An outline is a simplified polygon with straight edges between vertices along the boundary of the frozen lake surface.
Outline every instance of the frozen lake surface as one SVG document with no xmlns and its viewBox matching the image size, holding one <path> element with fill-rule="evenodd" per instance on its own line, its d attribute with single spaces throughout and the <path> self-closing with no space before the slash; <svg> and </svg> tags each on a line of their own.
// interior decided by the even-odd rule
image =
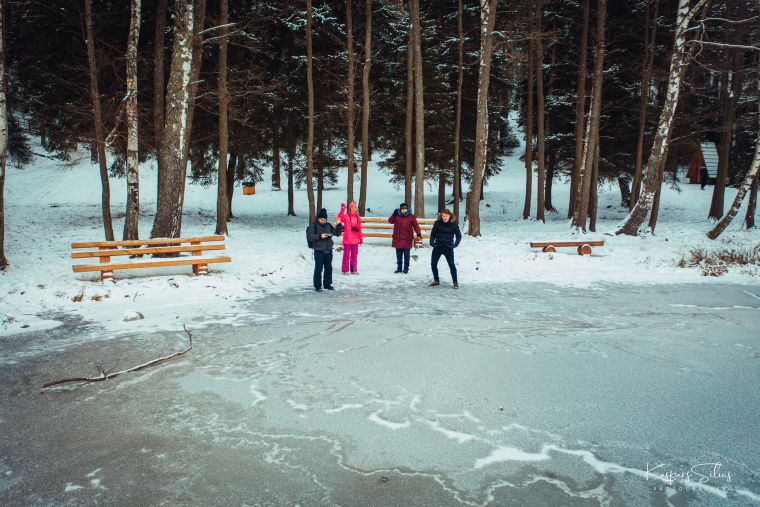
<svg viewBox="0 0 760 507">
<path fill-rule="evenodd" d="M 85 322 L 69 322 L 51 331 L 1 337 L 0 505 L 130 504 L 283 505 L 758 505 L 760 496 L 760 289 L 740 285 L 714 284 L 655 286 L 609 285 L 565 289 L 541 284 L 477 284 L 451 290 L 444 268 L 441 287 L 430 289 L 400 278 L 384 289 L 362 287 L 357 277 L 336 277 L 336 293 L 299 290 L 258 300 L 233 325 L 194 329 L 194 350 L 170 362 L 101 383 L 40 392 L 43 382 L 69 376 L 97 374 L 94 365 L 120 370 L 187 346 L 179 321 L 176 333 L 108 337 Z"/>
</svg>

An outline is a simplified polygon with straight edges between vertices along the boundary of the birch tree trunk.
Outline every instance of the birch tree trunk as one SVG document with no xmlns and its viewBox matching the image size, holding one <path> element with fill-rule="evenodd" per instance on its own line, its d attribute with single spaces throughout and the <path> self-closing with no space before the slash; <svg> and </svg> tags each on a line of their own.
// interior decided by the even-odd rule
<svg viewBox="0 0 760 507">
<path fill-rule="evenodd" d="M 5 45 L 5 21 L 6 15 L 5 2 L 0 0 L 0 271 L 4 270 L 9 264 L 5 255 L 4 244 L 5 225 L 4 220 L 4 189 L 8 152 L 8 139 L 9 135 L 8 130 L 7 109 L 6 86 Z"/>
<path fill-rule="evenodd" d="M 532 12 L 532 0 L 526 1 L 526 10 L 529 28 L 528 45 L 527 86 L 526 123 L 525 162 L 526 176 L 525 199 L 523 213 L 523 219 L 529 219 L 532 200 L 532 174 L 533 160 L 532 155 L 533 127 L 534 74 L 534 54 L 535 50 L 534 29 L 534 18 Z"/>
<path fill-rule="evenodd" d="M 347 24 L 346 29 L 348 64 L 347 91 L 348 89 L 347 108 L 347 196 L 346 205 L 354 200 L 353 191 L 355 161 L 354 156 L 354 151 L 355 135 L 354 128 L 355 106 L 354 100 L 355 90 L 355 57 L 353 43 L 353 34 L 352 5 L 351 0 L 346 0 Z"/>
<path fill-rule="evenodd" d="M 607 0 L 598 0 L 597 11 L 597 27 L 594 62 L 594 73 L 588 123 L 587 122 L 583 154 L 583 161 L 578 174 L 577 195 L 573 218 L 573 226 L 579 228 L 585 232 L 589 209 L 591 186 L 596 159 L 598 155 L 599 128 L 601 113 L 601 98 L 603 86 L 603 73 L 604 51 Z"/>
<path fill-rule="evenodd" d="M 162 160 L 158 174 L 157 210 L 151 234 L 151 238 L 164 237 L 169 238 L 178 237 L 181 233 L 183 198 L 187 166 L 186 154 L 189 142 L 189 116 L 191 83 L 192 47 L 194 20 L 193 0 L 177 0 L 170 73 L 167 91 L 165 120 L 160 156 Z"/>
<path fill-rule="evenodd" d="M 629 201 L 629 208 L 633 208 L 638 200 L 640 191 L 643 159 L 643 148 L 649 99 L 649 90 L 653 67 L 657 27 L 659 0 L 653 0 L 654 6 L 652 7 L 652 0 L 646 0 L 646 15 L 644 37 L 645 56 L 643 63 L 640 92 L 639 121 L 635 160 L 633 181 Z"/>
<path fill-rule="evenodd" d="M 575 152 L 575 157 L 571 174 L 570 194 L 568 208 L 568 218 L 574 217 L 578 190 L 578 184 L 580 168 L 583 158 L 585 109 L 586 91 L 588 39 L 588 31 L 590 7 L 590 0 L 583 0 L 582 15 L 582 22 L 579 55 L 579 63 L 575 119 L 575 137 L 576 141 Z"/>
<path fill-rule="evenodd" d="M 424 195 L 425 171 L 424 107 L 424 91 L 422 49 L 422 41 L 420 9 L 420 0 L 410 0 L 410 13 L 414 39 L 413 49 L 414 67 L 415 138 L 415 175 L 414 214 L 419 218 L 425 218 Z"/>
<path fill-rule="evenodd" d="M 168 0 L 158 0 L 156 18 L 154 48 L 154 86 L 153 109 L 154 137 L 154 149 L 156 156 L 157 169 L 160 173 L 161 158 L 159 155 L 161 147 L 164 123 L 165 71 L 164 73 L 165 57 L 165 47 L 164 49 Z"/>
<path fill-rule="evenodd" d="M 721 219 L 707 235 L 709 239 L 715 240 L 726 228 L 731 222 L 737 214 L 744 199 L 746 194 L 752 189 L 756 189 L 758 178 L 758 174 L 760 171 L 760 115 L 758 115 L 758 131 L 753 159 L 749 169 L 728 212 Z M 758 82 L 758 97 L 760 97 L 760 80 Z"/>
<path fill-rule="evenodd" d="M 536 0 L 535 24 L 537 34 L 534 48 L 535 52 L 534 56 L 536 61 L 537 115 L 537 157 L 538 161 L 537 196 L 537 220 L 545 222 L 545 119 L 544 97 L 543 74 L 543 64 L 544 60 L 542 35 L 543 31 L 542 14 L 542 0 Z"/>
<path fill-rule="evenodd" d="M 760 180 L 760 176 L 756 175 L 750 190 L 749 201 L 745 218 L 745 225 L 747 229 L 755 228 L 755 216 L 757 199 L 758 189 L 758 181 Z"/>
<path fill-rule="evenodd" d="M 370 97 L 370 82 L 371 50 L 372 18 L 372 0 L 366 0 L 365 40 L 363 72 L 362 77 L 363 104 L 362 107 L 362 152 L 359 212 L 362 217 L 366 214 L 367 175 L 369 156 L 369 135 Z"/>
<path fill-rule="evenodd" d="M 414 154 L 413 135 L 414 123 L 413 124 L 414 115 L 414 31 L 410 21 L 408 32 L 407 65 L 407 93 L 406 112 L 405 135 L 405 195 L 404 202 L 408 204 L 412 202 L 412 181 L 414 162 Z"/>
<path fill-rule="evenodd" d="M 137 53 L 140 29 L 141 9 L 141 0 L 131 0 L 131 9 L 130 29 L 128 42 L 126 75 L 127 79 L 126 113 L 127 121 L 127 198 L 123 236 L 123 240 L 131 240 L 140 238 L 138 229 L 140 204 L 139 199 L 139 168 L 138 145 L 138 96 Z"/>
<path fill-rule="evenodd" d="M 454 139 L 454 166 L 453 189 L 453 211 L 455 216 L 459 217 L 459 210 L 462 197 L 461 182 L 461 127 L 462 105 L 462 96 L 464 72 L 463 15 L 463 9 L 462 0 L 457 0 L 457 38 L 458 58 L 457 63 L 458 69 L 456 99 L 456 105 Z"/>
<path fill-rule="evenodd" d="M 228 112 L 230 100 L 227 83 L 227 64 L 228 30 L 227 26 L 229 19 L 228 0 L 220 0 L 220 4 L 219 55 L 218 86 L 218 96 L 219 118 L 218 122 L 219 138 L 219 150 L 217 184 L 217 220 L 215 234 L 220 235 L 228 235 L 227 223 L 228 213 L 227 184 L 227 164 L 229 135 L 228 134 Z"/>
<path fill-rule="evenodd" d="M 102 190 L 101 203 L 105 237 L 107 241 L 113 241 L 114 239 L 111 213 L 110 208 L 110 188 L 106 158 L 105 141 L 97 73 L 97 67 L 94 44 L 94 34 L 92 14 L 92 0 L 84 0 L 88 60 L 91 98 L 93 109 L 95 133 L 98 155 Z"/>
<path fill-rule="evenodd" d="M 467 212 L 469 219 L 468 234 L 472 236 L 480 236 L 480 224 L 479 209 L 487 155 L 488 129 L 488 92 L 490 81 L 490 73 L 492 50 L 492 33 L 495 25 L 496 11 L 496 0 L 480 0 L 481 32 L 480 57 L 478 84 L 475 143 L 475 153 L 472 179 L 468 195 Z"/>
<path fill-rule="evenodd" d="M 307 80 L 308 108 L 307 131 L 307 145 L 306 149 L 307 165 L 305 178 L 306 182 L 307 196 L 309 208 L 309 223 L 313 223 L 316 215 L 315 209 L 313 183 L 314 133 L 314 90 L 312 66 L 313 64 L 312 31 L 312 0 L 307 0 L 307 15 L 306 36 L 307 58 Z"/>
<path fill-rule="evenodd" d="M 681 81 L 687 65 L 686 36 L 685 32 L 691 20 L 701 8 L 705 6 L 708 0 L 700 0 L 693 8 L 689 9 L 689 0 L 679 0 L 675 32 L 675 40 L 671 58 L 667 92 L 643 179 L 643 188 L 639 199 L 628 215 L 616 229 L 615 234 L 637 235 L 639 231 L 650 212 L 660 178 L 659 172 L 663 170 L 663 163 L 668 151 L 668 147 L 679 96 Z"/>
</svg>

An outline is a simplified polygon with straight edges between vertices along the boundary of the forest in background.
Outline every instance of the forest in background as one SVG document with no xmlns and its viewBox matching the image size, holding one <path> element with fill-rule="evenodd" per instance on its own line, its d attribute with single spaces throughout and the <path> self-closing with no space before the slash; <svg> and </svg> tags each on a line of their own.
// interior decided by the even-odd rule
<svg viewBox="0 0 760 507">
<path fill-rule="evenodd" d="M 690 163 L 701 142 L 714 142 L 720 156 L 711 205 L 704 213 L 717 221 L 711 235 L 719 234 L 747 195 L 746 227 L 754 227 L 758 166 L 758 82 L 760 10 L 756 1 L 659 0 L 581 1 L 352 0 L 316 2 L 233 0 L 114 1 L 4 0 L 0 9 L 3 30 L 0 114 L 8 119 L 2 146 L 1 200 L 6 161 L 22 168 L 37 156 L 32 147 L 39 143 L 51 155 L 64 161 L 84 145 L 101 167 L 104 235 L 113 240 L 108 179 L 127 176 L 130 186 L 124 239 L 136 238 L 139 197 L 136 174 L 138 161 L 155 160 L 159 173 L 159 197 L 152 237 L 176 237 L 181 233 L 183 194 L 187 178 L 218 186 L 217 233 L 227 233 L 234 182 L 270 179 L 293 211 L 294 187 L 307 187 L 311 220 L 322 204 L 322 189 L 335 183 L 339 171 L 356 171 L 348 181 L 346 200 L 357 200 L 365 210 L 367 162 L 377 153 L 390 179 L 398 183 L 418 216 L 426 216 L 423 197 L 426 181 L 438 189 L 438 210 L 448 204 L 467 218 L 470 235 L 480 235 L 478 208 L 489 177 L 499 171 L 499 158 L 518 146 L 518 133 L 507 119 L 512 111 L 527 134 L 525 206 L 514 213 L 541 221 L 547 212 L 566 214 L 576 229 L 595 231 L 597 187 L 613 180 L 621 189 L 621 204 L 632 210 L 617 232 L 631 235 L 656 229 L 660 186 L 677 185 L 676 168 Z M 571 202 L 552 200 L 552 182 L 570 180 Z M 727 184 L 743 188 L 734 204 L 723 201 Z M 0 224 L 0 264 L 5 264 Z M 538 186 L 531 189 L 532 173 L 538 173 Z M 453 185 L 455 195 L 446 195 L 446 184 Z"/>
</svg>

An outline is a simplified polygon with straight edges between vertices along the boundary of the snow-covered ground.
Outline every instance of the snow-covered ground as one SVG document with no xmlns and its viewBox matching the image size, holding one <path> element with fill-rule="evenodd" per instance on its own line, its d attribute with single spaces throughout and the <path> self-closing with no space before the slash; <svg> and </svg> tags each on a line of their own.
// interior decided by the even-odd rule
<svg viewBox="0 0 760 507">
<path fill-rule="evenodd" d="M 115 272 L 117 283 L 102 285 L 95 274 L 73 274 L 70 244 L 75 241 L 102 240 L 99 170 L 84 154 L 80 160 L 69 164 L 42 158 L 23 170 L 9 167 L 6 184 L 6 253 L 12 265 L 0 275 L 0 336 L 59 326 L 62 315 L 99 323 L 110 333 L 179 328 L 179 322 L 235 323 L 235 316 L 246 308 L 251 299 L 298 288 L 310 289 L 313 262 L 304 237 L 307 203 L 304 190 L 296 190 L 296 217 L 286 217 L 287 195 L 285 191 L 272 191 L 268 183 L 260 184 L 254 196 L 244 196 L 238 186 L 233 205 L 234 217 L 226 244 L 233 263 L 212 265 L 210 277 L 194 277 L 189 267 Z M 553 201 L 560 211 L 547 214 L 547 223 L 521 220 L 525 168 L 516 155 L 504 159 L 502 173 L 489 182 L 481 212 L 483 237 L 465 237 L 457 252 L 460 285 L 470 285 L 485 282 L 537 282 L 569 286 L 586 286 L 602 282 L 631 284 L 726 283 L 756 284 L 760 278 L 758 265 L 733 268 L 721 278 L 704 277 L 698 268 L 680 268 L 676 264 L 694 248 L 747 250 L 760 242 L 760 229 L 741 230 L 741 214 L 716 243 L 704 237 L 712 224 L 706 218 L 711 192 L 682 182 L 678 191 L 665 186 L 657 234 L 643 238 L 606 235 L 626 215 L 615 184 L 601 189 L 598 232 L 586 235 L 607 242 L 591 256 L 578 256 L 571 248 L 547 255 L 529 247 L 529 241 L 570 239 L 573 233 L 565 216 L 569 186 L 563 182 L 554 183 Z M 405 278 L 393 274 L 396 259 L 387 239 L 368 239 L 359 254 L 359 277 L 335 277 L 337 291 L 345 287 L 419 285 L 421 298 L 430 279 L 429 248 L 414 250 L 411 271 Z M 215 223 L 215 186 L 187 185 L 182 236 L 213 234 Z M 368 205 L 374 216 L 389 216 L 403 199 L 403 191 L 388 183 L 387 175 L 371 162 Z M 141 166 L 141 238 L 149 235 L 156 203 L 156 172 L 152 161 Z M 110 180 L 115 236 L 120 237 L 123 226 L 126 190 L 124 179 Z M 325 202 L 332 219 L 346 198 L 344 181 L 325 192 Z M 426 216 L 436 213 L 436 189 L 428 187 Z M 137 311 L 144 315 L 143 321 L 122 322 L 125 313 Z M 337 253 L 333 268 L 339 272 L 341 253 Z M 728 188 L 726 198 L 730 204 L 736 190 Z M 447 280 L 447 268 L 441 262 L 443 280 Z"/>
</svg>

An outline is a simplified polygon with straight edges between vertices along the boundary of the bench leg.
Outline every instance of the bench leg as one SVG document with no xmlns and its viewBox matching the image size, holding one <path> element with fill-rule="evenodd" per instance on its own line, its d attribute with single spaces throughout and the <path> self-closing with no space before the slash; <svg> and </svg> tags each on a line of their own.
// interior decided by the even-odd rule
<svg viewBox="0 0 760 507">
<path fill-rule="evenodd" d="M 206 264 L 202 264 L 200 265 L 193 265 L 194 273 L 197 275 L 208 275 L 208 265 Z"/>
<path fill-rule="evenodd" d="M 552 253 L 556 252 L 556 248 L 552 245 L 547 245 L 549 246 L 545 246 L 542 248 L 542 252 L 547 253 Z"/>
<path fill-rule="evenodd" d="M 587 244 L 579 245 L 577 251 L 579 255 L 591 255 L 592 251 L 591 246 Z"/>
<path fill-rule="evenodd" d="M 102 271 L 101 274 L 101 281 L 104 282 L 109 282 L 107 281 L 113 282 L 114 280 L 114 276 L 112 271 Z"/>
</svg>

